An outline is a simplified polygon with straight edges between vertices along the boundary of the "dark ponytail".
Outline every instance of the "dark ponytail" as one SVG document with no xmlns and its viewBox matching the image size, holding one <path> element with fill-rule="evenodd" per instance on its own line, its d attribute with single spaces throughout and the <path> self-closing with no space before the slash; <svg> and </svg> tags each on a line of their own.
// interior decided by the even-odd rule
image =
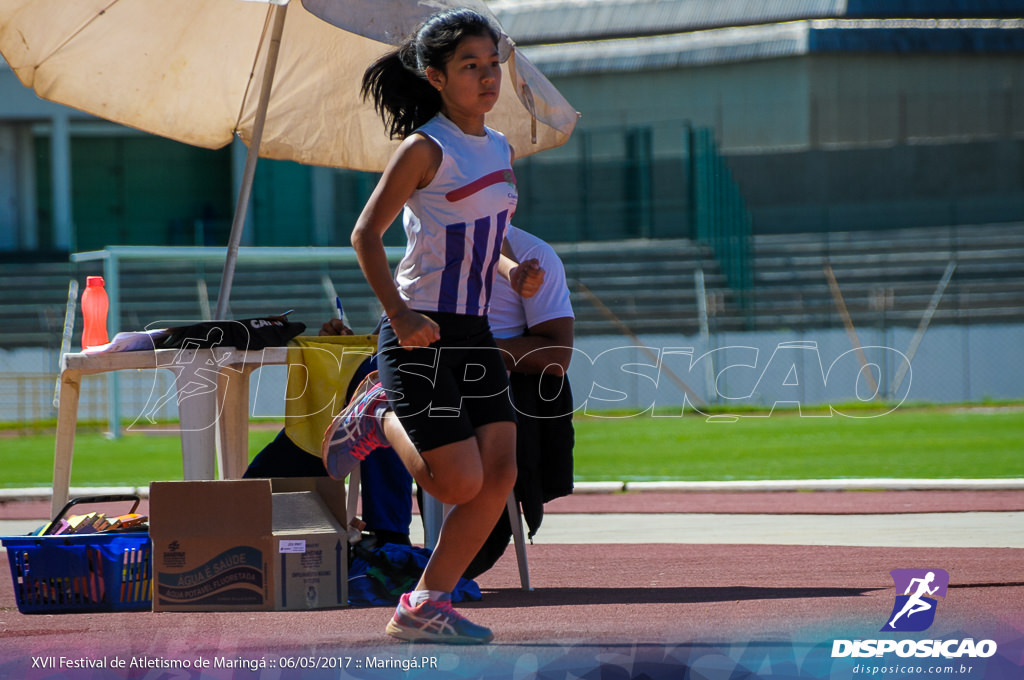
<svg viewBox="0 0 1024 680">
<path fill-rule="evenodd" d="M 421 125 L 433 118 L 440 110 L 442 103 L 440 93 L 429 84 L 425 77 L 418 74 L 415 69 L 415 47 L 407 42 L 398 49 L 379 58 L 364 73 L 361 90 L 362 99 L 373 99 L 376 111 L 381 115 L 390 138 L 405 138 Z M 413 52 L 411 69 L 406 63 L 409 53 Z"/>
<path fill-rule="evenodd" d="M 426 79 L 425 70 L 429 66 L 443 71 L 462 38 L 469 36 L 490 36 L 497 44 L 500 34 L 487 18 L 467 8 L 441 11 L 430 18 L 395 50 L 379 58 L 364 72 L 361 90 L 362 99 L 373 99 L 376 111 L 380 114 L 391 138 L 405 138 L 441 111 L 442 101 L 440 94 Z"/>
</svg>

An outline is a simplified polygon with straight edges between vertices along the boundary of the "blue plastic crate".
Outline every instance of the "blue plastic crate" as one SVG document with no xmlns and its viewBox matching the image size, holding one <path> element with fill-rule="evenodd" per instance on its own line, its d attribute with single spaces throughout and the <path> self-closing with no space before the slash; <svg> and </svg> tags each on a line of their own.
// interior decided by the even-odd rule
<svg viewBox="0 0 1024 680">
<path fill-rule="evenodd" d="M 134 611 L 151 609 L 152 572 L 151 543 L 148 532 L 131 532 L 64 536 L 32 536 L 0 537 L 8 555 L 18 609 L 24 614 L 45 613 Z"/>
</svg>

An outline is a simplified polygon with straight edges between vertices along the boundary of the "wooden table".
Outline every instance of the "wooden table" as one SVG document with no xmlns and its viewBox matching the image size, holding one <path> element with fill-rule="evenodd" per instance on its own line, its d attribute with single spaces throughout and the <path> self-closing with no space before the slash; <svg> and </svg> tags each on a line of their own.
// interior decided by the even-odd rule
<svg viewBox="0 0 1024 680">
<path fill-rule="evenodd" d="M 176 400 L 179 413 L 184 479 L 195 480 L 240 478 L 248 465 L 248 432 L 249 380 L 251 373 L 262 366 L 288 363 L 288 347 L 270 347 L 263 350 L 242 350 L 226 347 L 208 349 L 165 349 L 92 354 L 70 353 L 62 355 L 51 511 L 54 516 L 68 500 L 82 376 L 125 370 L 171 370 L 175 375 L 175 390 L 161 397 L 160 401 Z"/>
<path fill-rule="evenodd" d="M 269 347 L 263 350 L 240 350 L 225 346 L 209 349 L 164 349 L 90 354 L 66 353 L 61 358 L 61 379 L 50 516 L 56 516 L 68 501 L 82 376 L 125 370 L 171 370 L 175 375 L 175 397 L 178 405 L 184 476 L 185 480 L 240 479 L 248 466 L 249 380 L 251 373 L 262 366 L 288 363 L 289 347 Z M 516 553 L 523 589 L 531 590 L 526 557 L 524 532 L 514 495 L 509 495 L 507 510 L 512 526 Z M 429 548 L 435 544 L 447 509 L 425 493 L 425 531 Z M 354 516 L 358 476 L 352 475 L 348 512 Z M 170 391 L 160 400 L 171 398 Z"/>
</svg>

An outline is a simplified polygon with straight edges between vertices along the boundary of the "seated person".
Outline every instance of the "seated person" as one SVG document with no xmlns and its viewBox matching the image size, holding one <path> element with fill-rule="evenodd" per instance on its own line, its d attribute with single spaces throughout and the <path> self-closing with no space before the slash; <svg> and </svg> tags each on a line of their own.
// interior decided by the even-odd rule
<svg viewBox="0 0 1024 680">
<path fill-rule="evenodd" d="M 511 225 L 506 237 L 518 260 L 536 258 L 546 273 L 545 284 L 533 298 L 521 298 L 503 277 L 496 277 L 489 318 L 497 344 L 504 351 L 511 384 L 512 396 L 520 415 L 517 437 L 518 476 L 515 491 L 532 538 L 541 525 L 544 503 L 572 492 L 572 452 L 574 441 L 572 422 L 572 397 L 566 374 L 572 354 L 574 339 L 574 318 L 563 264 L 550 244 Z M 376 536 L 378 544 L 391 543 L 409 544 L 409 529 L 412 518 L 412 478 L 394 450 L 389 447 L 377 449 L 360 463 L 362 512 L 367 532 Z M 252 460 L 244 477 L 327 476 L 321 457 L 309 454 L 292 442 L 283 431 Z M 466 571 L 466 578 L 474 578 L 493 566 L 513 536 L 507 513 L 503 513 L 490 537 Z M 349 384 L 346 402 L 362 379 L 375 368 L 375 358 L 370 358 L 359 367 Z M 335 318 L 323 325 L 319 335 L 352 335 L 352 330 Z"/>
<path fill-rule="evenodd" d="M 360 465 L 361 481 L 362 518 L 366 525 L 365 531 L 374 536 L 377 544 L 391 543 L 409 545 L 409 529 L 412 513 L 411 486 L 413 480 L 395 452 L 389 447 L 377 450 Z M 327 475 L 320 456 L 308 453 L 292 441 L 283 428 L 275 438 L 254 457 L 243 476 L 249 478 L 294 477 L 315 477 Z M 371 357 L 360 365 L 349 384 L 346 401 L 362 379 L 375 368 L 375 357 Z M 353 331 L 340 320 L 332 319 L 322 325 L 319 335 L 352 335 Z M 395 493 L 392 488 L 406 489 L 405 494 Z"/>
<path fill-rule="evenodd" d="M 572 421 L 573 401 L 567 374 L 574 346 L 574 317 L 563 263 L 552 247 L 536 236 L 510 225 L 505 237 L 518 262 L 536 258 L 545 272 L 545 282 L 532 298 L 521 298 L 503 277 L 496 277 L 489 312 L 489 323 L 497 344 L 505 353 L 512 400 L 517 410 L 517 476 L 515 494 L 532 539 L 541 525 L 544 503 L 572 493 L 574 432 Z M 491 567 L 504 552 L 512 536 L 508 514 L 503 512 L 491 534 L 464 574 L 466 578 L 474 578 Z"/>
<path fill-rule="evenodd" d="M 532 537 L 540 526 L 545 502 L 572 492 L 573 404 L 566 373 L 572 355 L 574 318 L 562 263 L 553 249 L 539 238 L 512 226 L 506 231 L 508 243 L 519 262 L 536 258 L 545 272 L 545 283 L 533 298 L 521 298 L 502 277 L 496 277 L 489 315 L 490 325 L 499 348 L 504 350 L 506 366 L 510 373 L 512 400 L 518 411 L 517 450 L 518 479 L 514 489 Z M 464 575 L 473 578 L 491 567 L 506 549 L 512 534 L 508 516 L 503 513 L 491 535 Z M 408 497 L 411 489 L 398 482 L 377 489 L 391 498 Z M 391 500 L 374 497 L 373 503 L 392 505 Z M 376 456 L 375 452 L 362 459 L 361 466 Z"/>
</svg>

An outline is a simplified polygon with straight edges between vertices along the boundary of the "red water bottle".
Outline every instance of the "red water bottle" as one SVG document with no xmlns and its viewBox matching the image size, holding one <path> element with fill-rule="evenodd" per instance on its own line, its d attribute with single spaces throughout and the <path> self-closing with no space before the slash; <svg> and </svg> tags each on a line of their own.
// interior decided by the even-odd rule
<svg viewBox="0 0 1024 680">
<path fill-rule="evenodd" d="M 87 286 L 81 297 L 81 305 L 84 322 L 82 337 L 82 345 L 83 349 L 108 343 L 107 322 L 107 317 L 109 302 L 104 286 L 104 279 L 100 276 L 88 276 L 87 281 Z"/>
</svg>

